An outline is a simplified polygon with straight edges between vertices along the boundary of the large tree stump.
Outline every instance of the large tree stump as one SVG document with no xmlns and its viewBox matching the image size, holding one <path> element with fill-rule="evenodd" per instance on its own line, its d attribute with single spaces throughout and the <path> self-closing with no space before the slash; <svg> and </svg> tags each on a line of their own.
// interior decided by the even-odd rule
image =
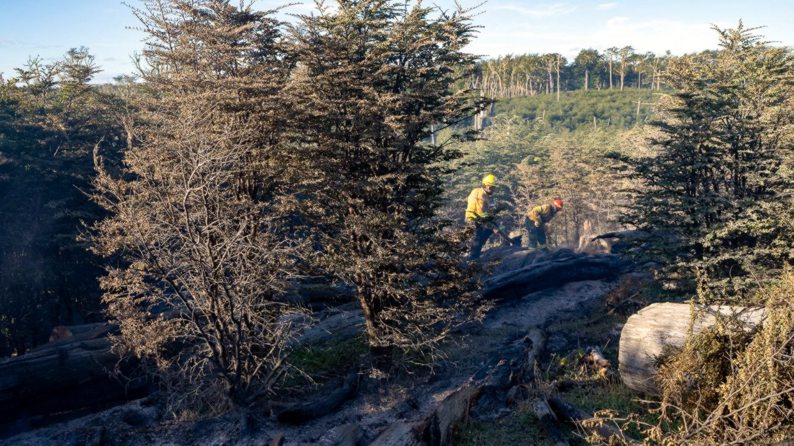
<svg viewBox="0 0 794 446">
<path fill-rule="evenodd" d="M 657 395 L 658 391 L 656 380 L 656 361 L 666 347 L 683 347 L 689 333 L 697 334 L 715 323 L 717 313 L 726 316 L 735 315 L 749 326 L 755 326 L 763 320 L 765 313 L 763 309 L 755 309 L 731 306 L 723 306 L 695 307 L 688 304 L 676 303 L 657 303 L 646 307 L 630 317 L 622 329 L 619 347 L 619 372 L 624 383 L 631 389 L 648 394 Z M 697 318 L 693 313 L 693 309 L 697 309 Z"/>
</svg>

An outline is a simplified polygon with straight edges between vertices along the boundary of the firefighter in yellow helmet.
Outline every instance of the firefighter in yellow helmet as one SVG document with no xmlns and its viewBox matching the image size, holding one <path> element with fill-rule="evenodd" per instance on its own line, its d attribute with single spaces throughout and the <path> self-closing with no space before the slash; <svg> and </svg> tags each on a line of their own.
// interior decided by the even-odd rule
<svg viewBox="0 0 794 446">
<path fill-rule="evenodd" d="M 539 205 L 531 208 L 527 215 L 525 223 L 528 234 L 528 244 L 531 249 L 539 246 L 545 249 L 547 241 L 545 225 L 563 208 L 563 202 L 561 198 L 556 198 L 548 204 Z"/>
<path fill-rule="evenodd" d="M 473 226 L 474 234 L 470 252 L 470 258 L 475 259 L 479 258 L 483 247 L 492 233 L 497 233 L 498 229 L 494 228 L 491 222 L 491 217 L 488 212 L 489 206 L 489 198 L 496 183 L 495 175 L 488 174 L 483 177 L 481 186 L 473 189 L 469 195 L 467 201 L 467 206 L 465 214 L 465 219 L 467 223 Z"/>
</svg>

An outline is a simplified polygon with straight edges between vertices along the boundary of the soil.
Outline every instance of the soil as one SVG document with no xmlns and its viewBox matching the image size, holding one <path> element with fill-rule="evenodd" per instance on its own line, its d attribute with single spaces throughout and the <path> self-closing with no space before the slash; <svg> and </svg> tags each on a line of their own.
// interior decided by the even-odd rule
<svg viewBox="0 0 794 446">
<path fill-rule="evenodd" d="M 286 445 L 306 445 L 318 443 L 331 429 L 352 422 L 360 428 L 359 435 L 365 444 L 386 427 L 398 420 L 409 421 L 416 420 L 433 410 L 436 404 L 476 373 L 498 360 L 500 350 L 507 348 L 534 327 L 544 328 L 555 322 L 585 319 L 588 313 L 603 303 L 603 298 L 614 286 L 614 282 L 585 281 L 565 284 L 561 287 L 529 294 L 518 300 L 502 303 L 491 310 L 484 321 L 456 334 L 444 349 L 446 356 L 432 372 L 426 371 L 391 378 L 363 377 L 357 397 L 347 402 L 334 413 L 295 427 L 279 423 L 261 409 L 233 411 L 223 416 L 188 422 L 166 421 L 155 405 L 150 405 L 146 399 L 135 401 L 97 413 L 24 433 L 2 440 L 3 444 L 28 445 L 54 444 L 69 445 L 164 445 L 187 444 L 224 445 L 263 445 L 279 434 L 283 434 Z M 547 349 L 551 352 L 564 352 L 577 340 L 558 333 L 548 338 Z"/>
</svg>

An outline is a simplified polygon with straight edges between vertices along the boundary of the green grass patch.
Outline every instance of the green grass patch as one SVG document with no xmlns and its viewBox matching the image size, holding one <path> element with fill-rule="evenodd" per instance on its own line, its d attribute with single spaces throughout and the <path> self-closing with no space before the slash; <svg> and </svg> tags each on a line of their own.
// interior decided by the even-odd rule
<svg viewBox="0 0 794 446">
<path fill-rule="evenodd" d="M 287 359 L 290 365 L 316 380 L 344 374 L 353 366 L 359 363 L 368 352 L 366 342 L 362 335 L 354 338 L 325 344 L 319 344 L 302 347 L 292 352 Z"/>
<path fill-rule="evenodd" d="M 459 446 L 477 446 L 481 445 L 498 446 L 533 445 L 543 446 L 552 444 L 545 437 L 535 417 L 528 412 L 522 410 L 513 413 L 501 419 L 493 421 L 472 421 L 457 428 L 452 443 Z"/>
<path fill-rule="evenodd" d="M 636 394 L 621 383 L 617 382 L 604 381 L 602 385 L 578 387 L 567 392 L 562 395 L 565 400 L 587 411 L 592 412 L 605 409 L 611 409 L 623 416 L 633 413 L 645 412 L 645 407 L 637 398 Z"/>
<path fill-rule="evenodd" d="M 648 407 L 642 403 L 634 392 L 618 381 L 604 381 L 602 385 L 590 386 L 575 388 L 561 395 L 563 399 L 591 413 L 596 414 L 600 411 L 609 411 L 614 419 L 621 427 L 625 434 L 635 439 L 642 439 L 642 434 L 637 423 L 624 421 L 632 418 L 647 425 L 655 425 L 659 419 L 655 414 L 648 412 Z"/>
<path fill-rule="evenodd" d="M 540 120 L 554 127 L 575 130 L 581 127 L 596 128 L 610 127 L 627 128 L 653 120 L 656 114 L 655 105 L 662 93 L 645 89 L 625 89 L 624 91 L 592 90 L 586 91 L 582 90 L 562 92 L 558 102 L 555 95 L 540 95 L 529 97 L 508 98 L 499 100 L 496 105 L 496 113 L 519 116 L 532 121 Z M 640 104 L 639 115 L 637 111 L 638 101 Z"/>
</svg>

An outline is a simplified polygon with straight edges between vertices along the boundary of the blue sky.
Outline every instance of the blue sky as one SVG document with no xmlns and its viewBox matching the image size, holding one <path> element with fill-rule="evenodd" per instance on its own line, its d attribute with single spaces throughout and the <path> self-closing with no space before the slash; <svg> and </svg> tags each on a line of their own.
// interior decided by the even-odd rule
<svg viewBox="0 0 794 446">
<path fill-rule="evenodd" d="M 602 50 L 609 47 L 631 45 L 640 52 L 651 51 L 658 53 L 668 50 L 678 54 L 716 47 L 716 36 L 709 26 L 734 26 L 741 17 L 748 26 L 767 26 L 761 32 L 770 40 L 784 46 L 794 46 L 794 5 L 784 0 L 728 1 L 679 0 L 657 1 L 597 0 L 563 1 L 490 0 L 481 7 L 475 21 L 481 28 L 479 37 L 471 44 L 469 51 L 488 57 L 531 52 L 559 52 L 570 59 L 581 49 L 590 47 Z M 108 81 L 116 75 L 133 71 L 129 56 L 141 48 L 141 33 L 127 28 L 136 25 L 136 18 L 119 0 L 0 0 L 0 70 L 7 77 L 30 56 L 39 55 L 46 60 L 55 60 L 72 47 L 87 46 L 103 69 L 96 81 Z M 278 0 L 258 0 L 257 5 L 265 10 L 291 1 Z M 313 1 L 286 8 L 288 12 L 302 13 L 310 11 Z M 450 7 L 454 0 L 426 1 L 424 3 Z M 481 0 L 460 0 L 465 7 L 479 4 Z M 140 0 L 129 0 L 134 5 Z"/>
</svg>

